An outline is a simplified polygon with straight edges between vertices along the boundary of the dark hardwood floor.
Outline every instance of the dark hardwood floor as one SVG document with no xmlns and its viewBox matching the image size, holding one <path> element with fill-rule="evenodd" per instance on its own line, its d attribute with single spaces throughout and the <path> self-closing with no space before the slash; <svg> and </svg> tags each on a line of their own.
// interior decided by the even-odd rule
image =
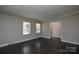
<svg viewBox="0 0 79 59">
<path fill-rule="evenodd" d="M 33 39 L 28 41 L 15 44 L 3 47 L 0 48 L 0 54 L 76 54 L 77 53 L 78 55 L 79 51 L 79 45 L 69 44 L 71 43 L 61 42 L 62 41 L 58 38 L 52 38 L 49 40 L 50 39 L 40 37 L 40 38 Z"/>
<path fill-rule="evenodd" d="M 63 53 L 66 54 L 79 54 L 79 45 L 74 44 L 65 42 L 61 42 L 61 45 L 63 46 L 61 46 L 63 50 Z"/>
</svg>

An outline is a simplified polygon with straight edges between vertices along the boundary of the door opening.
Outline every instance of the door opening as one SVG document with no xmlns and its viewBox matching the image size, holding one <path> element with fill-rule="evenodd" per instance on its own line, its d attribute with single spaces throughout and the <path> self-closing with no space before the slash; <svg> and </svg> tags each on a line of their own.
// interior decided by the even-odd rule
<svg viewBox="0 0 79 59">
<path fill-rule="evenodd" d="M 57 22 L 51 22 L 50 25 L 50 37 L 61 38 L 61 22 L 59 21 Z"/>
</svg>

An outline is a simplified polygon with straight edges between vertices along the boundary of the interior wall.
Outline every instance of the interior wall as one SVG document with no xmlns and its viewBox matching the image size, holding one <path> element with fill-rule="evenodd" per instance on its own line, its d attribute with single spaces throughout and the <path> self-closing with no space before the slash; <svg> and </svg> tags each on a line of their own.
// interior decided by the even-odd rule
<svg viewBox="0 0 79 59">
<path fill-rule="evenodd" d="M 0 45 L 7 44 L 11 44 L 12 42 L 16 42 L 25 40 L 29 40 L 34 38 L 42 36 L 41 35 L 41 33 L 38 34 L 34 31 L 36 30 L 35 25 L 35 23 L 38 23 L 36 22 L 41 23 L 40 21 L 36 21 L 32 19 L 25 18 L 13 16 L 4 14 L 0 14 Z M 25 21 L 31 22 L 31 34 L 27 35 L 23 35 L 22 30 L 23 30 L 22 27 L 23 29 L 22 25 L 23 26 L 22 22 Z"/>
<path fill-rule="evenodd" d="M 51 22 L 49 21 L 48 23 L 48 21 L 43 23 L 43 29 L 42 27 L 43 31 L 43 36 L 48 37 L 52 36 L 51 35 L 50 29 L 50 25 L 48 25 L 52 22 L 59 21 L 61 21 L 61 40 L 64 41 L 77 44 L 78 43 L 79 45 L 79 14 L 73 14 L 75 15 L 67 16 L 63 17 L 55 19 L 56 20 L 51 20 Z M 44 27 L 45 27 L 45 28 L 44 29 Z"/>
<path fill-rule="evenodd" d="M 9 15 L 1 14 L 0 15 L 0 45 L 6 44 L 10 44 L 10 43 L 19 41 L 26 40 L 26 41 L 30 39 L 42 36 L 43 37 L 50 38 L 50 22 L 47 21 L 43 22 L 33 20 L 26 18 L 18 17 Z M 60 21 L 58 20 L 62 21 L 62 26 L 61 24 L 62 28 L 62 40 L 65 41 L 79 43 L 79 14 L 75 14 L 75 15 L 65 17 L 56 19 L 56 21 Z M 24 35 L 23 37 L 22 30 L 22 23 L 23 21 L 27 21 L 31 22 L 31 34 L 27 35 Z M 38 23 L 36 22 L 42 23 L 42 32 L 39 34 L 35 33 L 35 23 Z M 52 20 L 51 22 L 53 22 Z"/>
<path fill-rule="evenodd" d="M 42 22 L 42 37 L 49 38 L 50 38 L 50 23 L 48 22 Z"/>
<path fill-rule="evenodd" d="M 77 15 L 74 15 L 62 18 L 62 40 L 65 41 L 71 42 L 74 43 L 78 43 L 79 45 L 79 14 L 75 14 Z"/>
</svg>

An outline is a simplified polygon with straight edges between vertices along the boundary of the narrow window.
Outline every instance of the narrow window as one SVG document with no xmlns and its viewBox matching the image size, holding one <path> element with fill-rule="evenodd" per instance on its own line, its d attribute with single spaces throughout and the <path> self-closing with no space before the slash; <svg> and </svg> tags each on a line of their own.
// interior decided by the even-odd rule
<svg viewBox="0 0 79 59">
<path fill-rule="evenodd" d="M 40 33 L 41 30 L 40 23 L 36 23 L 36 33 Z"/>
<path fill-rule="evenodd" d="M 27 35 L 31 33 L 31 23 L 29 22 L 23 22 L 23 35 Z"/>
</svg>

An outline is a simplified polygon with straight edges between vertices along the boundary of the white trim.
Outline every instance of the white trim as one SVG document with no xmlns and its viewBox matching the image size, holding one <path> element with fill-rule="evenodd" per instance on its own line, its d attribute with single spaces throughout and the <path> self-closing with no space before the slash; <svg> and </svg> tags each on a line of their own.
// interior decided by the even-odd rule
<svg viewBox="0 0 79 59">
<path fill-rule="evenodd" d="M 28 41 L 39 37 L 33 37 L 35 38 L 31 38 L 27 40 L 22 40 L 9 43 L 7 43 L 0 45 L 0 47 L 2 47 L 14 44 L 19 43 L 26 41 Z"/>
<path fill-rule="evenodd" d="M 74 42 L 63 40 L 60 41 L 71 43 L 74 44 L 79 45 L 79 43 L 75 42 Z"/>
<path fill-rule="evenodd" d="M 50 37 L 42 36 L 40 36 L 48 39 L 50 39 Z"/>
<path fill-rule="evenodd" d="M 51 38 L 49 37 L 43 37 L 49 39 Z"/>
</svg>

